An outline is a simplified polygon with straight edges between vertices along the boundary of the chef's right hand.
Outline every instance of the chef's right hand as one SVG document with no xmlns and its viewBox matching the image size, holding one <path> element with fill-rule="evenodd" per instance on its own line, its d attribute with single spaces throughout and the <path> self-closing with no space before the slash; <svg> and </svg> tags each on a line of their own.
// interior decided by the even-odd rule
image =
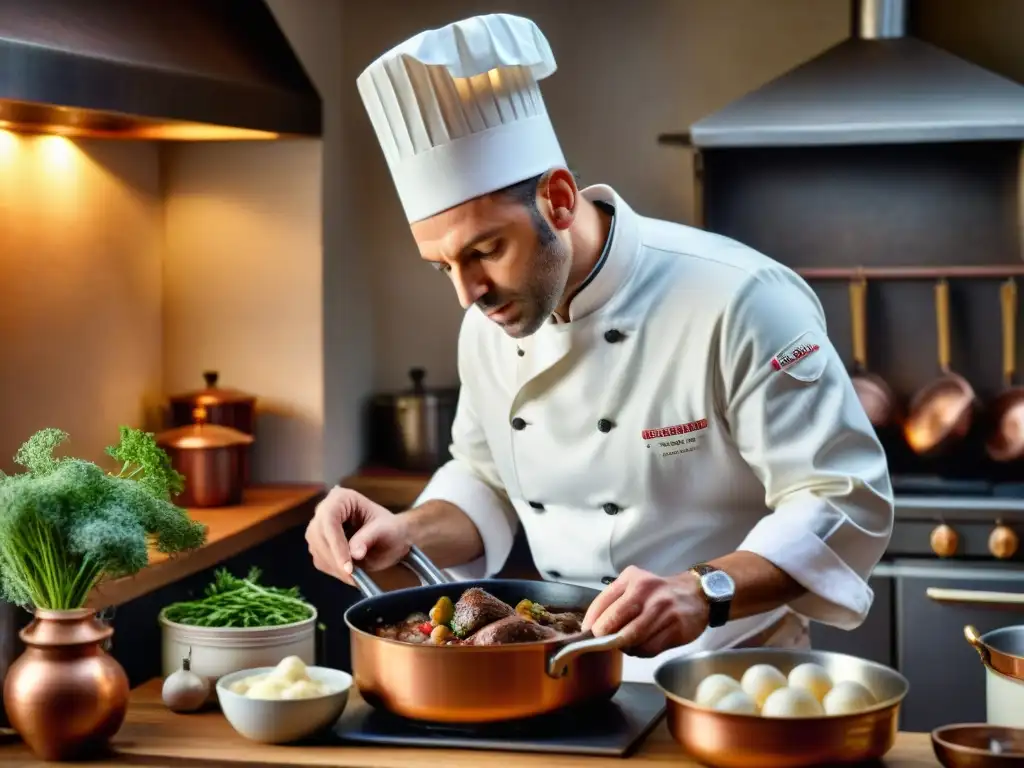
<svg viewBox="0 0 1024 768">
<path fill-rule="evenodd" d="M 410 543 L 400 517 L 353 490 L 335 486 L 318 505 L 306 531 L 305 537 L 316 568 L 355 587 L 352 575 L 353 561 L 357 561 L 365 571 L 374 571 L 388 568 L 400 562 L 410 550 Z M 350 540 L 346 538 L 343 526 L 354 532 Z"/>
</svg>

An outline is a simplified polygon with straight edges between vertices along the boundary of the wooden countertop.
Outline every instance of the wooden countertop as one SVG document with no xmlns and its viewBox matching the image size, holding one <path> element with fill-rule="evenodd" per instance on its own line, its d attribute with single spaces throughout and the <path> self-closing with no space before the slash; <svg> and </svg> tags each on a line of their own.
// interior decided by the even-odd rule
<svg viewBox="0 0 1024 768">
<path fill-rule="evenodd" d="M 558 763 L 571 768 L 593 768 L 673 764 L 682 768 L 700 768 L 698 764 L 686 758 L 669 734 L 663 719 L 625 764 L 621 758 L 571 755 L 548 755 L 508 752 L 402 747 L 352 746 L 276 746 L 254 743 L 238 735 L 218 711 L 184 715 L 170 712 L 160 702 L 160 680 L 153 680 L 134 690 L 125 724 L 113 741 L 115 758 L 88 763 L 95 768 L 148 765 L 259 766 L 263 768 L 282 766 L 331 766 L 335 768 L 407 768 L 412 765 L 442 765 L 448 768 L 478 768 L 485 765 L 499 765 L 505 768 L 538 768 Z M 939 764 L 934 756 L 928 733 L 901 733 L 895 746 L 881 764 L 890 768 L 933 768 Z M 18 763 L 26 768 L 45 765 L 30 758 L 23 744 L 0 747 L 0 763 Z"/>
<path fill-rule="evenodd" d="M 207 543 L 201 548 L 192 552 L 170 556 L 154 551 L 150 552 L 150 565 L 137 574 L 103 583 L 95 589 L 89 601 L 90 607 L 99 608 L 120 605 L 217 564 L 310 519 L 317 504 L 324 494 L 324 487 L 317 485 L 268 485 L 247 488 L 241 505 L 221 508 L 192 508 L 187 511 L 191 518 L 208 526 Z"/>
</svg>

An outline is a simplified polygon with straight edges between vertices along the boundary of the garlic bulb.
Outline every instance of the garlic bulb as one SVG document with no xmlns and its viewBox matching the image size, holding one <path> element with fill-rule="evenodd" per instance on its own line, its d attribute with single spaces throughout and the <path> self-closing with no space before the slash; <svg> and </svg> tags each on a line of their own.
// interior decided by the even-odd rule
<svg viewBox="0 0 1024 768">
<path fill-rule="evenodd" d="M 191 647 L 188 656 L 182 659 L 182 666 L 165 679 L 162 689 L 162 698 L 165 705 L 171 710 L 177 712 L 188 712 L 195 711 L 202 707 L 208 698 L 210 690 L 209 683 L 206 678 L 191 671 Z"/>
</svg>

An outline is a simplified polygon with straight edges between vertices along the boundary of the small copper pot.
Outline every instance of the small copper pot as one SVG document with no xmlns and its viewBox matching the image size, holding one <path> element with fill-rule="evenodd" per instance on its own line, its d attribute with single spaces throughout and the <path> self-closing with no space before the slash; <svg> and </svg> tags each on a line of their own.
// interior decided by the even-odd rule
<svg viewBox="0 0 1024 768">
<path fill-rule="evenodd" d="M 128 678 L 120 664 L 102 649 L 102 645 L 113 633 L 113 629 L 100 623 L 92 609 L 83 609 L 62 611 L 36 609 L 34 619 L 19 634 L 27 649 L 8 670 L 4 685 L 4 706 L 11 724 L 36 756 L 47 761 L 82 759 L 104 751 L 109 741 L 121 728 L 126 714 L 129 694 Z"/>
<path fill-rule="evenodd" d="M 192 424 L 166 431 L 156 437 L 156 441 L 168 454 L 175 469 L 185 477 L 185 490 L 174 500 L 176 504 L 188 507 L 221 507 L 241 504 L 246 483 L 243 457 L 255 438 L 236 429 L 208 423 L 206 410 L 200 406 L 195 409 Z"/>
<path fill-rule="evenodd" d="M 204 388 L 175 395 L 169 398 L 169 421 L 168 428 L 188 426 L 193 423 L 195 410 L 200 407 L 205 409 L 206 421 L 210 424 L 231 428 L 255 437 L 256 397 L 250 394 L 236 389 L 218 386 L 219 373 L 215 371 L 206 371 L 202 373 L 205 384 Z M 251 451 L 248 449 L 243 452 L 243 474 L 245 483 L 249 483 L 251 468 Z"/>
</svg>

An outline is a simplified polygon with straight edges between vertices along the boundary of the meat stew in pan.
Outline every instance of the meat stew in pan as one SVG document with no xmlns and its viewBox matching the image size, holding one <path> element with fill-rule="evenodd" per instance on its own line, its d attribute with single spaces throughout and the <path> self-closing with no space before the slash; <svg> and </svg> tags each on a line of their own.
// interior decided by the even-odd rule
<svg viewBox="0 0 1024 768">
<path fill-rule="evenodd" d="M 580 633 L 584 614 L 582 610 L 549 608 L 526 599 L 522 600 L 514 607 L 476 586 L 464 591 L 456 603 L 443 595 L 427 613 L 416 612 L 408 616 L 404 621 L 393 624 L 382 624 L 374 630 L 378 637 L 419 644 L 478 646 L 488 646 L 550 640 Z"/>
</svg>

